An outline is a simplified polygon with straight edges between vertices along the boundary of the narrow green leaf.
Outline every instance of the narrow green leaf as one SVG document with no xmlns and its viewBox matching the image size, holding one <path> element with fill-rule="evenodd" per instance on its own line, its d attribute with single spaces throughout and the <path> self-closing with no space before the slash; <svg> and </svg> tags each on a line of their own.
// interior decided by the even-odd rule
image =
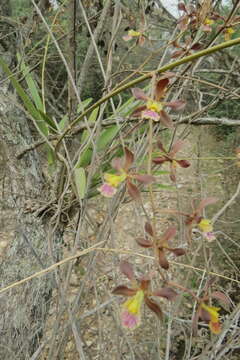
<svg viewBox="0 0 240 360">
<path fill-rule="evenodd" d="M 68 116 L 66 113 L 58 124 L 58 127 L 60 131 L 63 131 L 68 123 Z"/>
<path fill-rule="evenodd" d="M 82 168 L 75 168 L 74 171 L 74 178 L 76 186 L 77 192 L 78 195 L 80 200 L 84 198 L 85 194 L 86 186 L 86 178 L 85 169 L 81 167 Z"/>
<path fill-rule="evenodd" d="M 0 57 L 0 64 L 4 71 L 6 73 L 10 80 L 13 86 L 16 90 L 19 96 L 22 100 L 26 109 L 32 117 L 36 120 L 36 124 L 40 132 L 46 136 L 48 135 L 48 128 L 44 122 L 39 112 L 34 105 L 31 100 L 13 74 L 6 63 L 3 59 L 4 58 Z"/>
<path fill-rule="evenodd" d="M 97 145 L 97 150 L 104 150 L 113 140 L 117 134 L 118 132 L 118 128 L 115 124 L 114 126 L 112 126 L 102 132 L 97 142 L 96 147 Z"/>
<path fill-rule="evenodd" d="M 174 186 L 163 184 L 156 184 L 156 187 L 163 189 L 171 190 L 176 191 L 176 188 Z"/>
<path fill-rule="evenodd" d="M 44 121 L 50 126 L 52 130 L 55 130 L 57 132 L 58 129 L 55 123 L 52 119 L 48 114 L 46 114 L 40 110 L 38 110 Z"/>
<path fill-rule="evenodd" d="M 92 123 L 96 121 L 98 114 L 99 110 L 99 106 L 98 108 L 94 109 L 91 113 L 88 119 L 88 123 Z M 81 142 L 84 142 L 89 136 L 89 132 L 88 130 L 84 130 L 81 137 Z"/>
<path fill-rule="evenodd" d="M 85 167 L 91 162 L 92 154 L 93 153 L 92 149 L 88 148 L 80 154 L 76 167 L 76 168 Z"/>
<path fill-rule="evenodd" d="M 78 105 L 77 109 L 77 113 L 81 113 L 83 109 L 87 108 L 90 103 L 91 103 L 93 99 L 91 98 L 89 98 L 85 100 L 81 102 L 82 103 Z"/>
<path fill-rule="evenodd" d="M 26 66 L 23 60 L 23 59 L 20 58 L 20 54 L 17 54 L 18 62 L 19 60 L 21 70 L 24 76 L 30 92 L 33 100 L 37 109 L 41 110 L 43 112 L 44 109 L 43 106 L 42 100 L 39 94 L 37 86 L 35 82 L 34 78 L 33 78 L 28 66 Z"/>
</svg>

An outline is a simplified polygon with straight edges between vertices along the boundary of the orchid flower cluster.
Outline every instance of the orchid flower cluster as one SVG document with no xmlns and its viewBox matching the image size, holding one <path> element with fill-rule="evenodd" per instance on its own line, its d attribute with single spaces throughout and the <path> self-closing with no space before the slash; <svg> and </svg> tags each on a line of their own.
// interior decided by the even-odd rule
<svg viewBox="0 0 240 360">
<path fill-rule="evenodd" d="M 164 286 L 160 289 L 153 290 L 152 279 L 151 275 L 135 277 L 132 266 L 126 261 L 120 262 L 120 271 L 131 281 L 131 286 L 119 285 L 113 290 L 113 294 L 129 297 L 122 305 L 120 315 L 122 326 L 130 330 L 134 329 L 140 325 L 143 303 L 162 320 L 163 314 L 159 304 L 152 298 L 159 297 L 172 301 L 179 295 L 173 288 L 190 293 L 197 303 L 197 309 L 193 321 L 193 333 L 196 333 L 197 326 L 199 319 L 207 323 L 212 333 L 219 334 L 221 330 L 219 315 L 220 308 L 211 305 L 212 299 L 222 300 L 226 303 L 230 302 L 224 293 L 214 291 L 210 297 L 206 292 L 201 299 L 191 291 L 175 283 L 170 283 L 164 273 L 169 270 L 171 262 L 168 255 L 178 257 L 186 255 L 186 249 L 173 246 L 172 240 L 177 234 L 177 226 L 170 225 L 162 234 L 157 235 L 155 222 L 146 221 L 144 228 L 144 236 L 135 238 L 136 243 L 143 248 L 152 249 L 158 269 L 161 274 Z M 134 166 L 135 155 L 128 147 L 123 147 L 124 157 L 112 159 L 112 170 L 103 174 L 104 182 L 97 190 L 106 198 L 113 198 L 119 188 L 127 190 L 129 196 L 137 202 L 141 198 L 141 192 L 137 184 L 153 186 L 157 181 L 156 177 L 151 174 L 144 174 L 137 172 Z M 165 100 L 170 83 L 171 74 L 169 73 L 155 82 L 153 94 L 149 97 L 141 88 L 133 88 L 132 92 L 135 98 L 145 103 L 137 107 L 130 116 L 161 123 L 168 128 L 173 128 L 173 121 L 164 109 L 168 107 L 175 110 L 182 110 L 186 104 L 184 100 L 177 100 L 169 102 Z M 197 226 L 204 239 L 210 242 L 215 239 L 212 222 L 203 216 L 204 208 L 216 202 L 217 198 L 209 197 L 201 200 L 198 206 L 192 205 L 192 212 L 186 213 L 172 210 L 172 213 L 184 216 L 188 243 L 191 245 L 193 228 Z M 150 159 L 156 167 L 165 164 L 169 164 L 169 175 L 172 182 L 177 183 L 177 167 L 187 168 L 191 165 L 189 161 L 178 157 L 177 154 L 183 147 L 185 143 L 181 140 L 174 141 L 167 150 L 159 138 L 156 144 L 158 149 Z"/>
</svg>

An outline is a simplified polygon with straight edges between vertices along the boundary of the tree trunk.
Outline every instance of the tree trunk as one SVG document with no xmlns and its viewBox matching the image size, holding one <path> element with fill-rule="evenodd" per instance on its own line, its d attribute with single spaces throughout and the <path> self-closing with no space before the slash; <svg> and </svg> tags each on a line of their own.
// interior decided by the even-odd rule
<svg viewBox="0 0 240 360">
<path fill-rule="evenodd" d="M 50 258 L 48 254 L 48 240 L 47 218 L 42 219 L 34 215 L 32 209 L 44 205 L 49 194 L 41 168 L 39 153 L 32 151 L 25 155 L 20 160 L 16 158 L 17 151 L 34 141 L 31 131 L 31 123 L 17 106 L 18 100 L 6 86 L 6 81 L 0 91 L 0 189 L 1 193 L 0 208 L 0 267 L 1 289 L 10 284 L 26 277 L 50 265 Z M 0 324 L 1 334 L 0 359 L 29 359 L 31 355 L 38 347 L 44 328 L 53 286 L 53 279 L 51 274 L 44 277 L 39 278 L 1 294 L 0 299 Z M 9 64 L 13 57 L 11 52 L 7 53 L 1 44 L 1 55 Z M 53 242 L 62 239 L 59 231 Z M 0 78 L 7 78 L 3 74 Z"/>
</svg>

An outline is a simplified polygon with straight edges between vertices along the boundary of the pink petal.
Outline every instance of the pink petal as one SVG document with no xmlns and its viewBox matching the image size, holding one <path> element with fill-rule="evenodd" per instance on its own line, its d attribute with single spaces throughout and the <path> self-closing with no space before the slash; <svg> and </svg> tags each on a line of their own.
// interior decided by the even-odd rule
<svg viewBox="0 0 240 360">
<path fill-rule="evenodd" d="M 160 115 L 156 112 L 152 110 L 147 109 L 143 111 L 142 114 L 142 118 L 149 119 L 151 119 L 155 121 L 159 121 L 160 117 Z"/>
<path fill-rule="evenodd" d="M 128 35 L 126 35 L 121 38 L 125 41 L 128 41 L 132 39 L 132 36 Z"/>
<path fill-rule="evenodd" d="M 97 189 L 103 196 L 110 198 L 114 196 L 117 191 L 118 190 L 114 187 L 106 183 L 105 183 L 101 185 L 102 186 Z"/>
<path fill-rule="evenodd" d="M 140 317 L 131 313 L 130 313 L 125 309 L 124 309 L 121 314 L 121 318 L 122 326 L 129 329 L 133 329 L 140 325 Z"/>
</svg>

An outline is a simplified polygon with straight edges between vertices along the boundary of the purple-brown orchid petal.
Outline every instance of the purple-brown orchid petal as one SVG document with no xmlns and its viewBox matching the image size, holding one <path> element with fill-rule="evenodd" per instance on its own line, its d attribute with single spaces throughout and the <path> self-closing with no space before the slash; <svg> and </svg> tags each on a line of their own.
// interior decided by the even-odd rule
<svg viewBox="0 0 240 360">
<path fill-rule="evenodd" d="M 169 154 L 171 157 L 174 157 L 175 154 L 182 149 L 182 148 L 185 144 L 185 142 L 181 140 L 176 141 L 173 145 L 172 144 L 171 150 Z"/>
<path fill-rule="evenodd" d="M 156 157 L 158 158 L 154 158 L 153 161 L 155 164 L 161 164 L 168 161 L 172 161 L 171 160 L 165 157 Z"/>
<path fill-rule="evenodd" d="M 172 252 L 174 255 L 178 257 L 179 256 L 185 255 L 186 251 L 184 249 L 180 248 L 168 248 L 168 251 Z"/>
<path fill-rule="evenodd" d="M 176 160 L 176 161 L 179 165 L 180 167 L 185 168 L 189 167 L 191 164 L 189 161 L 185 160 Z"/>
<path fill-rule="evenodd" d="M 217 198 L 213 197 L 210 197 L 206 198 L 202 200 L 201 201 L 197 209 L 196 208 L 196 213 L 201 213 L 202 210 L 207 206 L 211 204 L 213 204 L 217 202 L 218 200 Z"/>
<path fill-rule="evenodd" d="M 164 125 L 168 128 L 173 128 L 173 123 L 171 119 L 167 113 L 163 110 L 162 109 L 160 113 L 161 117 L 161 120 Z"/>
<path fill-rule="evenodd" d="M 138 244 L 139 245 L 145 248 L 149 248 L 154 246 L 153 245 L 152 241 L 150 241 L 150 240 L 146 238 L 140 237 L 141 238 L 137 238 L 135 239 Z"/>
<path fill-rule="evenodd" d="M 138 88 L 132 88 L 131 90 L 133 95 L 136 99 L 143 100 L 148 100 L 148 96 L 146 95 L 142 89 Z"/>
<path fill-rule="evenodd" d="M 128 192 L 131 197 L 135 200 L 139 200 L 141 196 L 140 193 L 140 192 L 136 185 L 135 185 L 128 179 L 126 184 L 127 186 Z"/>
<path fill-rule="evenodd" d="M 149 234 L 149 235 L 153 237 L 154 235 L 154 233 L 152 225 L 148 222 L 146 222 L 145 225 L 145 232 Z"/>
<path fill-rule="evenodd" d="M 165 105 L 173 109 L 174 110 L 178 111 L 183 109 L 186 105 L 186 102 L 182 100 L 175 100 L 177 101 L 167 102 L 166 101 Z"/>
<path fill-rule="evenodd" d="M 138 181 L 147 185 L 152 183 L 156 181 L 155 177 L 151 175 L 146 174 L 140 175 L 142 174 L 136 174 L 132 176 Z"/>
<path fill-rule="evenodd" d="M 154 97 L 156 101 L 160 101 L 163 96 L 164 96 L 166 89 L 166 88 L 169 83 L 169 79 L 167 78 L 163 78 L 159 80 L 156 85 Z"/>
<path fill-rule="evenodd" d="M 174 51 L 171 56 L 171 58 L 176 58 L 184 54 L 184 50 L 176 50 L 178 51 Z"/>
<path fill-rule="evenodd" d="M 158 253 L 159 261 L 160 266 L 164 269 L 167 270 L 169 269 L 169 264 L 166 258 L 164 251 L 162 249 L 158 249 Z"/>
<path fill-rule="evenodd" d="M 160 242 L 163 243 L 167 242 L 176 235 L 177 230 L 175 226 L 170 226 L 164 233 L 161 238 Z"/>
<path fill-rule="evenodd" d="M 225 294 L 219 291 L 215 291 L 211 293 L 211 297 L 214 298 L 218 299 L 219 300 L 228 305 L 232 304 L 231 303 L 231 302 L 228 296 Z"/>
<path fill-rule="evenodd" d="M 147 109 L 147 106 L 145 105 L 143 105 L 138 107 L 132 112 L 131 116 L 134 117 L 140 117 L 142 116 L 142 112 Z"/>
<path fill-rule="evenodd" d="M 190 48 L 193 50 L 200 50 L 202 48 L 202 44 L 200 43 L 196 43 Z"/>
<path fill-rule="evenodd" d="M 148 288 L 150 284 L 150 279 L 147 277 L 144 277 L 140 278 L 140 287 L 142 291 L 143 289 L 144 293 Z"/>
<path fill-rule="evenodd" d="M 150 297 L 145 296 L 144 300 L 146 304 L 149 308 L 152 311 L 157 315 L 160 320 L 164 319 L 163 318 L 163 314 L 161 309 L 158 304 L 157 304 L 152 300 L 148 298 Z"/>
<path fill-rule="evenodd" d="M 164 147 L 161 141 L 159 140 L 158 139 L 157 144 L 158 148 L 164 153 L 168 153 L 167 152 Z"/>
<path fill-rule="evenodd" d="M 176 291 L 169 287 L 165 287 L 165 288 L 160 289 L 153 292 L 153 296 L 157 296 L 165 298 L 170 301 L 174 300 L 178 295 L 178 293 Z"/>
<path fill-rule="evenodd" d="M 183 11 L 187 13 L 187 11 L 186 7 L 184 3 L 179 3 L 178 5 L 178 9 L 181 11 Z"/>
<path fill-rule="evenodd" d="M 124 165 L 123 167 L 126 172 L 127 172 L 133 163 L 134 161 L 134 154 L 126 147 L 124 148 L 125 156 L 125 160 Z"/>
<path fill-rule="evenodd" d="M 121 261 L 120 266 L 120 270 L 128 279 L 132 281 L 133 280 L 135 279 L 134 274 L 134 272 L 132 266 L 129 262 L 125 261 Z"/>
<path fill-rule="evenodd" d="M 193 336 L 197 336 L 198 324 L 199 319 L 200 315 L 200 307 L 199 307 L 196 312 L 193 318 L 192 322 L 192 326 Z"/>
<path fill-rule="evenodd" d="M 111 292 L 115 295 L 132 296 L 136 295 L 137 289 L 128 288 L 128 287 L 124 285 L 119 285 L 121 286 L 118 286 Z"/>
<path fill-rule="evenodd" d="M 111 163 L 113 169 L 114 169 L 118 171 L 120 171 L 123 167 L 123 159 L 121 158 L 114 158 Z"/>
<path fill-rule="evenodd" d="M 200 308 L 199 315 L 202 320 L 208 322 L 211 320 L 211 317 L 208 311 L 207 311 L 201 307 Z"/>
<path fill-rule="evenodd" d="M 170 179 L 174 182 L 176 182 L 176 163 L 175 163 L 172 161 L 170 165 Z"/>
</svg>

